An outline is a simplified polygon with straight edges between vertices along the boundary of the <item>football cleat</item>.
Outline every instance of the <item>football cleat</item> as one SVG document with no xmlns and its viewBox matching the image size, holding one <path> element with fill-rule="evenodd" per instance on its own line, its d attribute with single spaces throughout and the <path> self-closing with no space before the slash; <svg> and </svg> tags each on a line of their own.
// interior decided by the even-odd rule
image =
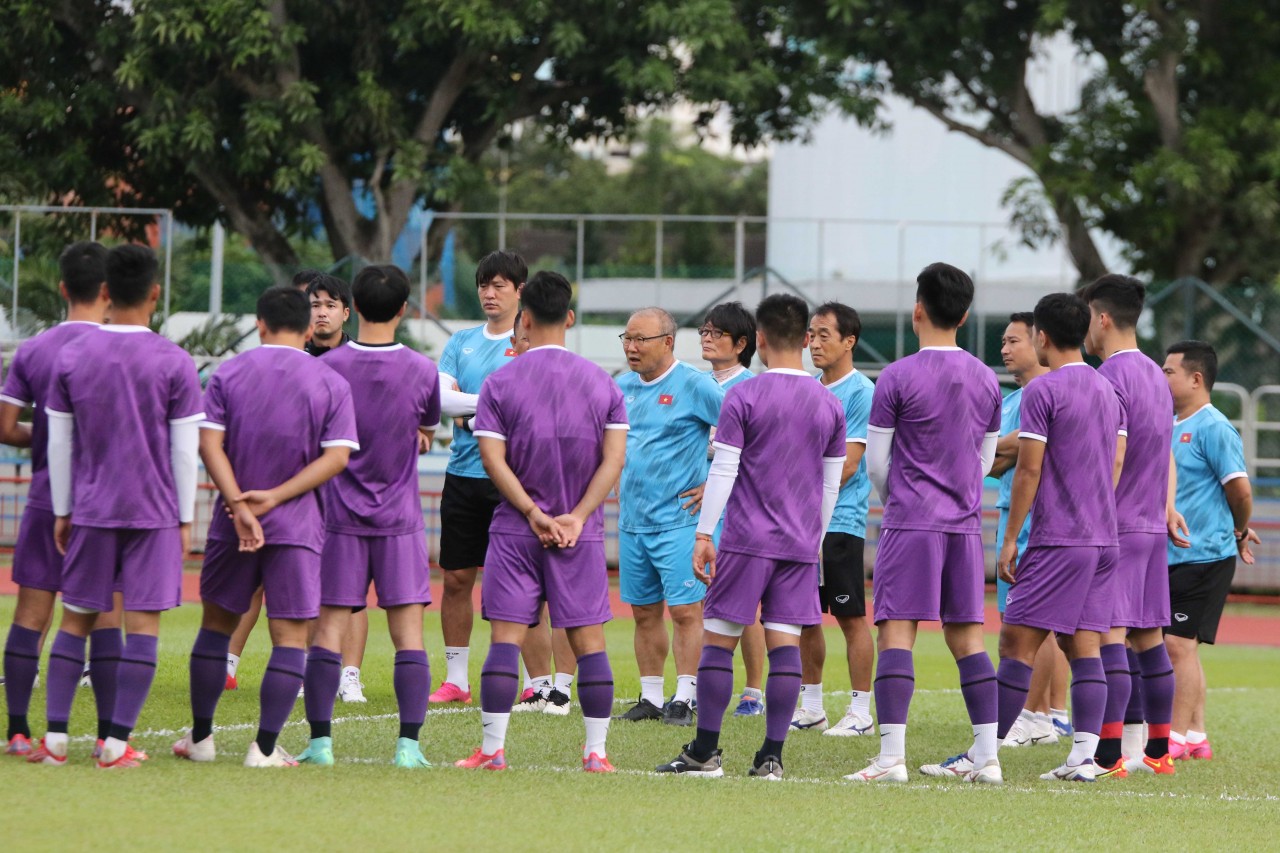
<svg viewBox="0 0 1280 853">
<path fill-rule="evenodd" d="M 6 747 L 5 754 L 14 756 L 25 757 L 31 754 L 33 750 L 32 743 L 28 736 L 21 734 L 15 734 L 8 742 Z"/>
<path fill-rule="evenodd" d="M 1167 754 L 1157 759 L 1153 759 L 1144 755 L 1139 757 L 1129 759 L 1123 764 L 1129 774 L 1140 775 L 1172 775 L 1177 773 L 1171 755 Z"/>
<path fill-rule="evenodd" d="M 1109 767 L 1103 764 L 1095 762 L 1095 779 L 1109 779 L 1107 778 L 1122 779 L 1127 778 L 1129 772 L 1126 766 L 1126 759 L 1122 757 Z"/>
<path fill-rule="evenodd" d="M 850 708 L 838 722 L 823 732 L 824 736 L 837 736 L 846 737 L 870 735 L 874 733 L 874 721 L 869 717 L 861 714 Z"/>
<path fill-rule="evenodd" d="M 783 779 L 784 775 L 783 765 L 778 757 L 770 755 L 766 756 L 749 770 L 748 775 L 752 777 L 760 778 L 772 781 L 779 781 Z"/>
<path fill-rule="evenodd" d="M 450 682 L 444 681 L 438 689 L 429 696 L 429 703 L 436 704 L 455 702 L 461 702 L 465 704 L 470 704 L 473 696 L 469 690 L 465 690 Z"/>
<path fill-rule="evenodd" d="M 684 775 L 695 777 L 718 778 L 723 776 L 722 755 L 722 750 L 718 749 L 714 750 L 710 756 L 702 760 L 696 758 L 690 753 L 693 743 L 684 746 L 680 755 L 670 761 L 655 768 L 656 772 L 660 774 L 669 774 Z"/>
<path fill-rule="evenodd" d="M 393 766 L 406 769 L 429 768 L 433 766 L 421 753 L 419 742 L 408 738 L 397 738 L 396 751 L 393 760 Z"/>
<path fill-rule="evenodd" d="M 498 749 L 495 753 L 485 754 L 481 748 L 477 748 L 473 754 L 467 758 L 455 762 L 456 767 L 468 769 L 481 769 L 497 771 L 505 770 L 508 766 L 505 757 L 505 749 Z"/>
<path fill-rule="evenodd" d="M 673 700 L 667 703 L 663 710 L 662 720 L 665 725 L 688 726 L 693 725 L 695 713 L 690 702 Z"/>
<path fill-rule="evenodd" d="M 338 697 L 345 703 L 367 703 L 363 690 L 363 685 L 359 678 L 358 670 L 349 667 L 343 671 L 339 688 Z"/>
<path fill-rule="evenodd" d="M 294 758 L 277 745 L 270 755 L 264 755 L 255 740 L 250 746 L 243 765 L 248 768 L 266 768 L 295 767 L 299 764 Z"/>
<path fill-rule="evenodd" d="M 967 753 L 962 753 L 948 758 L 937 764 L 922 765 L 919 769 L 922 774 L 935 777 L 949 777 L 956 776 L 964 778 L 977 769 Z"/>
<path fill-rule="evenodd" d="M 877 759 L 860 772 L 843 776 L 844 780 L 865 783 L 903 783 L 908 781 L 908 773 L 904 760 L 899 760 L 888 766 L 882 766 Z"/>
<path fill-rule="evenodd" d="M 233 691 L 238 689 L 238 684 L 236 675 L 228 674 L 225 681 L 224 690 L 229 691 Z"/>
<path fill-rule="evenodd" d="M 547 696 L 542 711 L 547 714 L 565 716 L 569 714 L 571 707 L 571 701 L 569 695 L 562 691 L 553 688 Z"/>
<path fill-rule="evenodd" d="M 512 708 L 512 712 L 516 713 L 527 712 L 540 712 L 544 710 L 547 704 L 547 699 L 534 689 L 530 688 L 525 692 Z"/>
<path fill-rule="evenodd" d="M 216 752 L 212 734 L 198 742 L 193 741 L 189 730 L 184 736 L 173 744 L 172 751 L 175 756 L 197 762 L 211 762 L 216 758 Z"/>
<path fill-rule="evenodd" d="M 814 712 L 803 708 L 797 708 L 790 723 L 790 728 L 794 730 L 824 732 L 829 726 L 827 717 L 823 711 Z"/>
<path fill-rule="evenodd" d="M 53 766 L 64 766 L 68 760 L 65 752 L 60 755 L 50 750 L 46 744 L 45 739 L 41 739 L 38 746 L 29 753 L 26 757 L 27 763 L 42 764 Z"/>
<path fill-rule="evenodd" d="M 1203 760 L 1211 760 L 1213 757 L 1213 751 L 1209 741 L 1207 739 L 1197 744 L 1187 743 L 1184 755 L 1192 759 Z"/>
<path fill-rule="evenodd" d="M 334 765 L 335 761 L 333 753 L 331 737 L 319 737 L 311 739 L 308 747 L 294 759 L 297 764 L 306 764 L 321 767 L 330 767 Z"/>
<path fill-rule="evenodd" d="M 1051 781 L 1063 781 L 1092 783 L 1096 781 L 1095 767 L 1090 759 L 1084 763 L 1073 766 L 1065 763 L 1051 771 L 1040 776 L 1040 780 Z"/>
<path fill-rule="evenodd" d="M 591 773 L 614 773 L 615 769 L 606 756 L 602 756 L 596 753 L 592 753 L 583 758 L 583 771 Z"/>
<path fill-rule="evenodd" d="M 642 698 L 631 708 L 622 714 L 615 716 L 616 720 L 633 722 L 649 720 L 663 720 L 663 710 L 646 699 Z"/>
<path fill-rule="evenodd" d="M 758 716 L 764 714 L 764 703 L 762 699 L 758 699 L 747 695 L 743 695 L 737 707 L 733 713 L 734 717 L 749 716 Z"/>
</svg>

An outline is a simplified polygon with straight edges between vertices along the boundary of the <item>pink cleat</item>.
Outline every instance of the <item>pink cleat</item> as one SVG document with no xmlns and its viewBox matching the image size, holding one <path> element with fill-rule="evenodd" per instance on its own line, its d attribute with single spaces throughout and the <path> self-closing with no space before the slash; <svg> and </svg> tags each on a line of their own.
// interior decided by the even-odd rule
<svg viewBox="0 0 1280 853">
<path fill-rule="evenodd" d="M 145 760 L 147 756 L 143 753 L 135 751 L 132 746 L 126 745 L 125 751 L 115 760 L 111 762 L 105 762 L 100 756 L 97 763 L 97 767 L 102 770 L 135 768 L 141 766 L 141 762 Z"/>
<path fill-rule="evenodd" d="M 30 755 L 33 749 L 30 739 L 26 736 L 21 734 L 17 734 L 8 741 L 5 754 L 14 756 L 23 757 Z"/>
<path fill-rule="evenodd" d="M 42 764 L 53 766 L 64 766 L 67 762 L 67 756 L 64 754 L 60 756 L 52 752 L 47 747 L 43 738 L 39 741 L 39 746 L 31 751 L 26 757 L 27 763 Z"/>
<path fill-rule="evenodd" d="M 1169 755 L 1172 760 L 1188 760 L 1190 757 L 1188 745 L 1176 743 L 1171 739 L 1169 741 Z"/>
<path fill-rule="evenodd" d="M 482 769 L 498 771 L 507 769 L 507 763 L 505 759 L 505 753 L 503 749 L 498 749 L 494 754 L 484 754 L 482 748 L 477 748 L 470 757 L 455 762 L 456 767 L 468 769 Z"/>
<path fill-rule="evenodd" d="M 1211 760 L 1213 757 L 1213 751 L 1209 741 L 1207 739 L 1197 744 L 1187 744 L 1184 756 L 1191 759 L 1206 760 Z"/>
<path fill-rule="evenodd" d="M 434 704 L 453 702 L 460 702 L 466 704 L 470 704 L 472 700 L 472 695 L 470 691 L 466 691 L 451 682 L 445 681 L 438 689 L 429 696 L 429 703 Z"/>
<path fill-rule="evenodd" d="M 517 704 L 525 702 L 532 698 L 537 693 L 533 687 L 529 687 L 524 689 L 517 700 Z"/>
<path fill-rule="evenodd" d="M 611 773 L 615 772 L 615 768 L 609 761 L 606 756 L 602 756 L 596 753 L 592 753 L 588 756 L 583 758 L 583 771 L 591 773 Z"/>
</svg>

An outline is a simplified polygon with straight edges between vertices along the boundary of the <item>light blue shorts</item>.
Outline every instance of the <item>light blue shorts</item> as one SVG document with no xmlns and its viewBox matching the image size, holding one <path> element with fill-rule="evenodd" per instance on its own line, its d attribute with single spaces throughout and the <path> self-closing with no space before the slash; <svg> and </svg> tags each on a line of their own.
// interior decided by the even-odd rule
<svg viewBox="0 0 1280 853">
<path fill-rule="evenodd" d="M 619 565 L 620 595 L 623 602 L 635 605 L 646 605 L 666 602 L 670 607 L 697 603 L 704 598 L 706 588 L 693 574 L 692 565 L 696 528 L 689 526 L 667 531 L 639 533 L 619 532 Z"/>
<path fill-rule="evenodd" d="M 1000 578 L 997 569 L 996 580 L 997 602 L 999 613 L 1004 614 L 1006 607 L 1007 597 L 1012 585 Z M 1003 546 L 1004 532 L 1008 518 L 1009 509 L 1001 507 L 998 525 L 995 549 L 998 561 L 999 553 Z M 1028 518 L 1018 536 L 1018 559 L 1020 563 L 1027 551 L 1030 529 L 1030 515 Z"/>
</svg>

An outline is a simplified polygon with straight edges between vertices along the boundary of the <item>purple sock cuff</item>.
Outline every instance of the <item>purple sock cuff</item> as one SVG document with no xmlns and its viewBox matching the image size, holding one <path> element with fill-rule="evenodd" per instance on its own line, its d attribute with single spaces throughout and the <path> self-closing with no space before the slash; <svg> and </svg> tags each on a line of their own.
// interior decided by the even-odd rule
<svg viewBox="0 0 1280 853">
<path fill-rule="evenodd" d="M 117 628 L 108 628 L 106 629 L 97 629 L 91 632 L 89 636 L 91 650 L 95 648 L 100 648 L 106 651 L 122 648 L 124 643 L 124 636 L 121 630 Z"/>
<path fill-rule="evenodd" d="M 1152 677 L 1162 675 L 1172 671 L 1172 667 L 1166 646 L 1162 643 L 1136 655 L 1137 667 L 1145 677 Z"/>
<path fill-rule="evenodd" d="M 69 656 L 83 663 L 86 643 L 86 638 L 78 637 L 64 631 L 59 630 L 55 636 L 51 648 L 50 654 L 56 656 Z"/>
<path fill-rule="evenodd" d="M 394 661 L 397 665 L 403 663 L 408 664 L 417 663 L 423 665 L 428 665 L 428 658 L 425 650 L 403 650 L 395 653 Z"/>
<path fill-rule="evenodd" d="M 1073 681 L 1099 681 L 1105 684 L 1105 671 L 1101 658 L 1087 657 L 1089 658 L 1077 658 L 1069 662 Z"/>
<path fill-rule="evenodd" d="M 6 644 L 7 649 L 20 652 L 33 652 L 39 647 L 40 632 L 28 629 L 15 623 L 11 625 Z"/>
<path fill-rule="evenodd" d="M 340 653 L 318 646 L 314 645 L 309 648 L 307 655 L 308 657 L 320 661 L 334 662 L 341 664 L 342 657 Z"/>
<path fill-rule="evenodd" d="M 1100 646 L 1100 658 L 1106 671 L 1120 670 L 1129 671 L 1127 648 L 1122 644 L 1117 643 Z"/>
<path fill-rule="evenodd" d="M 268 669 L 282 670 L 285 674 L 299 678 L 303 678 L 305 666 L 306 653 L 303 649 L 277 646 L 273 648 L 267 665 Z"/>
<path fill-rule="evenodd" d="M 485 664 L 496 664 L 506 669 L 518 669 L 520 649 L 519 645 L 508 643 L 496 643 L 491 645 Z"/>
<path fill-rule="evenodd" d="M 718 646 L 712 645 L 704 645 L 702 649 L 699 666 L 707 665 L 720 666 L 727 665 L 732 666 L 733 657 L 733 653 Z"/>
<path fill-rule="evenodd" d="M 202 628 L 198 632 L 193 647 L 193 654 L 198 653 L 211 656 L 220 656 L 225 659 L 228 653 L 231 639 L 230 635 Z"/>
<path fill-rule="evenodd" d="M 879 653 L 877 663 L 877 679 L 883 675 L 906 676 L 914 677 L 914 667 L 912 651 L 903 649 L 887 649 Z"/>
<path fill-rule="evenodd" d="M 155 662 L 158 657 L 158 637 L 149 635 L 135 634 L 127 636 L 124 644 L 123 659 L 145 662 Z"/>
<path fill-rule="evenodd" d="M 776 670 L 778 675 L 800 675 L 801 657 L 798 646 L 780 646 L 768 652 L 768 658 L 770 666 L 769 676 L 773 676 Z"/>
<path fill-rule="evenodd" d="M 1025 691 L 1029 689 L 1033 674 L 1033 668 L 1018 660 L 1010 658 L 1005 658 L 1000 661 L 997 677 L 999 681 L 1013 688 Z"/>
<path fill-rule="evenodd" d="M 962 686 L 978 680 L 994 677 L 994 669 L 988 656 L 985 652 L 980 652 L 958 660 L 957 665 Z"/>
</svg>

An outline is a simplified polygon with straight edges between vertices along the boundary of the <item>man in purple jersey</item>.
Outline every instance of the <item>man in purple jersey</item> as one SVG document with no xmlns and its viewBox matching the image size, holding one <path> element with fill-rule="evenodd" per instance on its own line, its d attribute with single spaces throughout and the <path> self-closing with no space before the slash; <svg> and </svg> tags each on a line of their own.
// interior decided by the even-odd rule
<svg viewBox="0 0 1280 853">
<path fill-rule="evenodd" d="M 1101 638 L 1113 625 L 1117 550 L 1115 488 L 1125 453 L 1123 408 L 1114 387 L 1083 361 L 1081 349 L 1089 327 L 1089 308 L 1075 294 L 1057 293 L 1043 297 L 1034 310 L 1035 346 L 1041 362 L 1051 370 L 1025 387 L 1021 408 L 1020 447 L 998 571 L 1013 586 L 1007 597 L 1000 644 L 998 737 L 1005 736 L 1023 707 L 1030 684 L 1034 656 L 1050 630 L 1056 634 L 1070 662 L 1073 747 L 1064 764 L 1040 777 L 1045 780 L 1092 782 L 1096 779 L 1094 760 L 1107 699 L 1107 679 L 1099 651 Z M 1029 511 L 1033 517 L 1026 553 L 1019 556 L 1017 538 Z"/>
<path fill-rule="evenodd" d="M 1106 274 L 1084 290 L 1082 296 L 1089 305 L 1091 319 L 1085 349 L 1104 361 L 1097 371 L 1115 386 L 1122 404 L 1127 431 L 1123 469 L 1116 490 L 1118 549 L 1112 626 L 1099 649 L 1108 681 L 1108 694 L 1095 766 L 1097 776 L 1127 776 L 1123 757 L 1143 762 L 1143 769 L 1153 772 L 1172 771 L 1168 738 L 1173 707 L 1174 687 L 1173 669 L 1162 636 L 1170 617 L 1169 573 L 1166 540 L 1179 534 L 1170 523 L 1169 491 L 1173 400 L 1163 369 L 1138 349 L 1136 325 L 1144 304 L 1145 286 L 1133 277 Z M 1122 755 L 1121 740 L 1126 719 L 1149 722 L 1144 754 Z"/>
<path fill-rule="evenodd" d="M 722 406 L 714 442 L 715 452 L 702 501 L 693 560 L 694 573 L 709 587 L 704 603 L 704 636 L 697 682 L 698 725 L 695 738 L 671 761 L 657 767 L 657 772 L 713 777 L 723 776 L 720 730 L 733 692 L 733 652 L 746 626 L 762 618 L 770 666 L 766 689 L 766 736 L 748 775 L 771 780 L 783 779 L 782 750 L 801 687 L 800 637 L 803 627 L 820 623 L 819 562 L 823 538 L 837 499 L 846 452 L 844 412 L 838 400 L 803 370 L 802 353 L 809 340 L 807 304 L 795 296 L 780 293 L 763 299 L 756 311 L 758 353 L 768 371 L 729 390 Z M 724 523 L 718 554 L 712 535 L 723 513 Z"/>
<path fill-rule="evenodd" d="M 257 304 L 258 332 L 262 345 L 224 362 L 211 377 L 205 396 L 206 416 L 200 426 L 200 453 L 219 494 L 212 516 L 200 582 L 204 618 L 189 659 L 193 729 L 173 746 L 175 755 L 195 761 L 212 761 L 216 755 L 212 733 L 213 716 L 225 684 L 225 660 L 232 634 L 258 588 L 263 588 L 273 649 L 260 686 L 260 725 L 243 764 L 248 767 L 283 767 L 297 764 L 276 742 L 295 703 L 303 679 L 309 623 L 318 616 L 320 604 L 320 556 L 325 539 L 317 488 L 345 468 L 351 451 L 359 448 L 350 390 L 346 380 L 302 351 L 312 324 L 306 298 L 293 287 L 277 286 L 264 291 Z"/>
<path fill-rule="evenodd" d="M 350 383 L 361 450 L 352 455 L 349 465 L 323 488 L 327 536 L 321 560 L 321 611 L 306 666 L 306 709 L 312 741 L 298 762 L 332 766 L 331 720 L 343 660 L 337 650 L 348 628 L 353 610 L 365 610 L 370 582 L 375 585 L 395 649 L 394 686 L 400 713 L 400 730 L 392 763 L 401 768 L 430 767 L 420 750 L 419 737 L 426 713 L 431 682 L 429 664 L 423 643 L 423 609 L 430 602 L 429 567 L 417 472 L 419 430 L 426 429 L 431 436 L 440 423 L 440 387 L 435 363 L 394 340 L 410 294 L 410 283 L 398 266 L 376 265 L 363 268 L 352 283 L 353 299 L 359 318 L 358 339 L 329 353 L 323 362 Z"/>
<path fill-rule="evenodd" d="M 492 625 L 491 645 L 481 673 L 483 743 L 471 756 L 455 763 L 462 768 L 501 770 L 507 767 L 504 750 L 507 725 L 519 688 L 519 647 L 545 600 L 552 627 L 565 628 L 578 661 L 579 695 L 586 731 L 582 768 L 589 772 L 613 772 L 605 749 L 614 692 L 602 625 L 611 617 L 605 559 L 602 503 L 617 481 L 625 460 L 628 423 L 622 391 L 604 370 L 564 348 L 565 331 L 573 322 L 571 285 L 562 275 L 544 271 L 531 276 L 521 292 L 521 323 L 532 344 L 526 353 L 488 375 L 480 391 L 474 428 L 484 469 L 503 498 L 493 515 L 485 560 L 483 615 Z"/>
<path fill-rule="evenodd" d="M 58 289 L 68 305 L 66 321 L 24 343 L 17 351 L 0 395 L 0 434 L 9 445 L 31 448 L 31 481 L 13 558 L 13 582 L 20 588 L 4 654 L 5 688 L 9 721 L 6 754 L 24 756 L 32 751 L 27 713 L 37 671 L 42 635 L 50 623 L 61 578 L 63 560 L 53 543 L 54 524 L 46 460 L 47 422 L 44 407 L 57 355 L 86 332 L 102 324 L 110 301 L 105 283 L 107 250 L 98 243 L 83 241 L 69 246 L 59 258 L 61 281 Z M 98 714 L 98 742 L 108 738 L 115 693 L 116 673 L 123 641 L 118 596 L 110 613 L 101 613 L 89 638 L 89 661 L 94 671 L 93 686 Z M 31 425 L 19 424 L 19 415 L 28 407 L 32 407 Z"/>
<path fill-rule="evenodd" d="M 114 590 L 120 589 L 127 637 L 120 656 L 110 730 L 97 761 L 100 768 L 134 767 L 141 757 L 127 744 L 155 677 L 160 613 L 180 605 L 182 557 L 187 549 L 194 510 L 197 472 L 198 423 L 203 418 L 198 377 L 192 360 L 180 347 L 148 329 L 160 293 L 155 253 L 140 245 L 121 245 L 107 254 L 106 271 L 113 324 L 86 331 L 75 346 L 64 348 L 57 359 L 45 408 L 48 419 L 48 465 L 55 541 L 64 558 L 61 586 L 64 615 L 50 654 L 47 701 L 49 733 L 29 761 L 64 765 L 67 752 L 67 722 L 84 659 L 85 640 L 100 613 L 112 610 Z"/>
<path fill-rule="evenodd" d="M 878 656 L 874 693 L 881 739 L 880 756 L 863 770 L 844 778 L 861 782 L 906 782 L 906 726 L 914 685 L 913 647 L 919 621 L 942 621 L 946 643 L 957 661 L 963 697 L 974 732 L 972 751 L 942 765 L 922 765 L 925 775 L 959 775 L 971 782 L 998 784 L 1003 780 L 996 754 L 996 677 L 983 643 L 984 593 L 984 555 L 981 533 L 982 481 L 993 465 L 1001 417 L 1001 397 L 994 371 L 957 346 L 957 331 L 967 318 L 974 291 L 972 279 L 956 267 L 936 262 L 920 272 L 912 325 L 920 341 L 920 352 L 885 367 L 876 384 L 869 421 L 866 453 L 869 476 L 885 506 L 873 577 L 873 611 L 878 631 Z"/>
</svg>

